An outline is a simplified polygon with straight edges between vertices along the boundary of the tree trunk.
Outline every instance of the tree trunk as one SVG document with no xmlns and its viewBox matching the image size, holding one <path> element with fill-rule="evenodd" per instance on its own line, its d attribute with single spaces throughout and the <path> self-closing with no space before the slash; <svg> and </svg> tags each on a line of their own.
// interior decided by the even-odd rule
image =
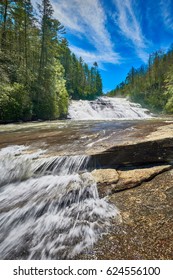
<svg viewBox="0 0 173 280">
<path fill-rule="evenodd" d="M 5 5 L 4 9 L 3 22 L 2 32 L 1 43 L 1 49 L 4 50 L 5 50 L 6 46 L 6 26 L 7 20 L 8 4 L 8 0 L 5 0 Z"/>
</svg>

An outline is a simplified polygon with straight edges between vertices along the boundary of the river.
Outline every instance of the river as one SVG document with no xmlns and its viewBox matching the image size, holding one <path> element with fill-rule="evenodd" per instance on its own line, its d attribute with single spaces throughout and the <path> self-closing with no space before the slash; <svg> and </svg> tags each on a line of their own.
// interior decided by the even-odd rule
<svg viewBox="0 0 173 280">
<path fill-rule="evenodd" d="M 142 128 L 143 133 L 149 129 L 154 128 L 156 122 L 146 110 L 126 100 L 101 98 L 97 101 L 91 102 L 85 101 L 73 102 L 69 111 L 69 120 L 0 125 L 0 246 L 0 259 L 72 259 L 82 252 L 89 252 L 94 244 L 105 234 L 107 234 L 111 226 L 111 220 L 118 218 L 120 213 L 116 206 L 109 203 L 106 197 L 99 199 L 97 184 L 89 172 L 98 166 L 90 164 L 90 155 L 99 151 L 103 150 L 116 143 L 121 143 L 137 137 L 144 137 L 140 133 Z"/>
</svg>

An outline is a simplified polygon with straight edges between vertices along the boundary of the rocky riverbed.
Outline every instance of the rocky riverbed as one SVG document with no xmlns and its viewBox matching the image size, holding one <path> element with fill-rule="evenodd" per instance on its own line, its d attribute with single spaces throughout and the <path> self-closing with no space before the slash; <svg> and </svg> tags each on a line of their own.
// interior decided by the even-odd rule
<svg viewBox="0 0 173 280">
<path fill-rule="evenodd" d="M 154 120 L 115 122 L 50 122 L 0 126 L 0 144 L 2 160 L 0 167 L 2 173 L 1 196 L 3 202 L 1 215 L 3 221 L 12 221 L 2 223 L 2 249 L 0 246 L 0 255 L 2 259 L 14 258 L 18 259 L 29 258 L 60 258 L 62 254 L 58 253 L 64 242 L 68 250 L 63 253 L 64 258 L 91 259 L 173 259 L 173 128 L 173 120 Z M 54 217 L 56 211 L 57 217 L 63 213 L 62 224 L 57 224 L 57 218 L 50 220 L 49 216 Z M 68 213 L 71 223 L 66 227 L 63 222 Z M 43 223 L 46 230 L 40 240 L 40 228 Z M 18 232 L 12 242 L 9 235 L 16 230 L 17 225 Z M 75 242 L 81 238 L 81 249 Z M 62 225 L 64 239 L 60 238 Z M 75 239 L 73 229 L 77 227 Z M 92 215 L 87 210 L 92 208 Z M 42 246 L 42 239 L 47 243 Z M 52 236 L 50 228 L 54 229 Z M 85 234 L 80 234 L 83 229 Z M 39 246 L 39 252 L 35 249 Z M 16 226 L 13 228 L 14 220 Z M 33 222 L 33 229 L 30 228 Z M 65 232 L 67 227 L 69 232 Z M 25 235 L 24 228 L 27 230 Z M 7 201 L 3 200 L 3 196 Z"/>
<path fill-rule="evenodd" d="M 173 170 L 165 171 L 162 169 L 163 173 L 158 175 L 155 172 L 155 177 L 147 182 L 143 181 L 140 175 L 141 171 L 134 170 L 134 175 L 136 175 L 136 179 L 133 178 L 135 185 L 138 178 L 138 185 L 132 187 L 132 182 L 130 182 L 131 188 L 128 187 L 123 191 L 112 194 L 108 194 L 108 198 L 111 203 L 116 204 L 120 211 L 121 217 L 118 225 L 117 220 L 112 224 L 112 228 L 109 234 L 105 236 L 94 246 L 93 250 L 79 256 L 80 259 L 173 259 L 173 178 Z M 148 173 L 146 170 L 146 177 L 148 178 Z M 153 169 L 153 175 L 154 173 L 154 167 Z M 100 191 L 102 195 L 102 190 L 100 190 Z M 137 175 L 138 172 L 139 178 Z"/>
</svg>

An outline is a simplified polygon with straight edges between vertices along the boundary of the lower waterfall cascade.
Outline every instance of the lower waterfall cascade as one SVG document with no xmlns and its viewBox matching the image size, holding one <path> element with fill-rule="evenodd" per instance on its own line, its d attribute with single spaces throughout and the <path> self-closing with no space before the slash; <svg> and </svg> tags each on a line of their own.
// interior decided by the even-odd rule
<svg viewBox="0 0 173 280">
<path fill-rule="evenodd" d="M 101 97 L 96 100 L 92 101 L 82 100 L 76 101 L 72 100 L 69 107 L 69 111 L 68 118 L 76 120 L 107 120 L 105 119 L 114 120 L 114 119 L 121 120 L 125 119 L 123 120 L 129 119 L 127 120 L 144 119 L 148 119 L 152 117 L 148 110 L 141 107 L 141 105 L 136 103 L 133 103 L 124 98 L 115 98 L 105 97 Z"/>
<path fill-rule="evenodd" d="M 90 173 L 86 170 L 89 157 L 85 156 L 72 156 L 44 157 L 44 151 L 28 152 L 29 147 L 21 146 L 11 146 L 6 148 L 1 149 L 0 154 L 0 251 L 0 259 L 71 259 L 83 251 L 91 249 L 94 243 L 104 234 L 108 233 L 111 223 L 111 218 L 118 216 L 119 212 L 117 208 L 109 203 L 104 198 L 100 199 L 99 197 L 96 183 Z"/>
</svg>

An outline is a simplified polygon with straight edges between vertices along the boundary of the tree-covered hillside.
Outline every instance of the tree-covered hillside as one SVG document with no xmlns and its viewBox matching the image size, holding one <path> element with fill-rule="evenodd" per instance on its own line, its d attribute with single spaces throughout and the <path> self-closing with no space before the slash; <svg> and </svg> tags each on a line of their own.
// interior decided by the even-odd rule
<svg viewBox="0 0 173 280">
<path fill-rule="evenodd" d="M 65 30 L 59 21 L 53 17 L 53 9 L 50 0 L 42 0 L 41 4 L 38 8 L 38 14 L 35 16 L 31 0 L 2 0 L 0 3 L 0 122 L 5 122 L 23 120 L 23 121 L 41 119 L 53 119 L 67 116 L 69 99 L 93 99 L 102 94 L 102 82 L 96 62 L 90 70 L 88 66 L 81 58 L 79 59 L 70 51 L 67 40 L 63 38 Z"/>
<path fill-rule="evenodd" d="M 108 93 L 109 96 L 129 96 L 132 101 L 138 102 L 154 111 L 158 112 L 163 111 L 167 113 L 173 113 L 173 47 L 173 45 L 166 54 L 162 51 L 158 51 L 154 53 L 149 56 L 148 64 L 140 67 L 139 69 L 131 68 L 124 82 L 120 84 L 113 90 Z"/>
</svg>

